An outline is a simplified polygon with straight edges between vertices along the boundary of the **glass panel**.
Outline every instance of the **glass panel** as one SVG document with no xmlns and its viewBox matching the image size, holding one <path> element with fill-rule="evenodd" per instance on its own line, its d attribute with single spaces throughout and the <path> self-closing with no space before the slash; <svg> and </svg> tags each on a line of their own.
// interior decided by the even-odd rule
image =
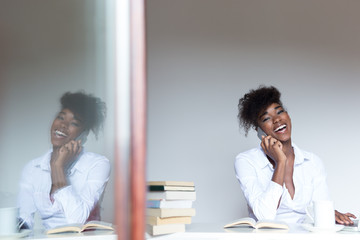
<svg viewBox="0 0 360 240">
<path fill-rule="evenodd" d="M 82 90 L 102 99 L 107 105 L 107 116 L 104 127 L 97 140 L 91 133 L 85 145 L 86 150 L 100 154 L 109 158 L 112 167 L 114 156 L 114 104 L 112 63 L 110 38 L 113 33 L 109 30 L 112 15 L 107 15 L 109 8 L 105 1 L 85 0 L 78 1 L 68 0 L 57 1 L 37 0 L 3 0 L 0 4 L 0 29 L 1 33 L 0 48 L 0 133 L 0 157 L 1 161 L 0 176 L 0 207 L 15 206 L 21 172 L 24 166 L 33 159 L 41 156 L 52 147 L 50 140 L 50 128 L 53 120 L 60 109 L 59 99 L 64 92 Z M 113 222 L 114 218 L 114 196 L 113 179 L 114 171 L 112 171 L 103 199 L 101 211 L 102 220 Z"/>
</svg>

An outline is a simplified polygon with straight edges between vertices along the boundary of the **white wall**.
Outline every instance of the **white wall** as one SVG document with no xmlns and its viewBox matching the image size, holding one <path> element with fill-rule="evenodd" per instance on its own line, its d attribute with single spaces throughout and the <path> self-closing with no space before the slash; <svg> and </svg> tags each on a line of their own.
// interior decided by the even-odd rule
<svg viewBox="0 0 360 240">
<path fill-rule="evenodd" d="M 359 90 L 360 62 L 360 34 L 358 30 L 360 1 L 324 0 L 312 1 L 264 0 L 183 0 L 179 1 L 151 0 L 147 2 L 148 66 L 148 151 L 147 180 L 179 180 L 195 182 L 198 196 L 195 206 L 197 214 L 193 222 L 227 221 L 247 215 L 246 203 L 234 174 L 233 163 L 238 153 L 257 146 L 259 142 L 254 132 L 250 132 L 247 139 L 239 128 L 236 115 L 238 99 L 251 88 L 256 88 L 259 84 L 274 85 L 282 92 L 282 99 L 292 118 L 293 126 L 293 141 L 301 148 L 314 152 L 323 159 L 328 175 L 328 183 L 337 209 L 345 212 L 349 211 L 359 216 L 360 193 L 356 188 L 360 166 L 358 150 L 360 144 L 357 124 L 360 114 L 357 107 L 360 100 Z"/>
<path fill-rule="evenodd" d="M 233 164 L 236 154 L 257 145 L 258 140 L 252 131 L 246 139 L 239 129 L 236 117 L 238 99 L 251 88 L 256 88 L 259 84 L 276 85 L 283 94 L 283 100 L 291 115 L 293 122 L 293 139 L 300 147 L 314 152 L 323 158 L 328 174 L 328 181 L 337 209 L 360 214 L 357 204 L 360 198 L 360 193 L 354 190 L 360 163 L 357 159 L 358 144 L 356 121 L 360 117 L 356 107 L 359 100 L 358 92 L 360 87 L 358 81 L 360 56 L 358 22 L 360 5 L 359 1 L 323 0 L 314 1 L 262 0 L 183 0 L 179 1 L 151 0 L 147 2 L 148 66 L 148 179 L 190 180 L 196 183 L 198 197 L 195 206 L 198 212 L 193 222 L 227 221 L 247 214 L 246 204 L 234 175 Z M 112 68 L 105 53 L 112 54 L 111 49 L 108 28 L 110 24 L 105 18 L 106 10 L 101 1 L 79 0 L 50 1 L 46 0 L 0 0 L 0 144 L 0 191 L 16 195 L 21 168 L 29 161 L 45 152 L 49 147 L 49 127 L 59 107 L 58 100 L 63 92 L 83 89 L 105 99 L 109 103 L 112 99 L 111 84 L 103 84 Z M 104 133 L 97 142 L 89 138 L 86 149 L 106 155 L 112 161 L 112 106 L 108 104 L 109 113 Z M 113 219 L 113 187 L 110 181 L 104 200 L 103 218 L 109 221 Z"/>
<path fill-rule="evenodd" d="M 23 166 L 32 159 L 45 153 L 50 147 L 50 127 L 53 120 L 60 108 L 59 99 L 64 92 L 83 90 L 101 98 L 107 102 L 108 114 L 104 132 L 100 134 L 97 142 L 92 135 L 85 146 L 87 150 L 106 155 L 112 163 L 113 157 L 112 132 L 113 126 L 112 117 L 113 113 L 111 85 L 108 81 L 109 75 L 107 71 L 110 63 L 108 57 L 106 14 L 107 9 L 103 2 L 86 0 L 66 0 L 58 1 L 36 0 L 0 0 L 0 30 L 1 34 L 0 47 L 0 157 L 1 164 L 0 171 L 0 192 L 6 193 L 8 199 L 0 198 L 0 207 L 4 206 L 13 205 L 17 194 L 20 175 Z M 110 179 L 104 199 L 102 216 L 104 220 L 113 221 L 113 183 Z"/>
</svg>

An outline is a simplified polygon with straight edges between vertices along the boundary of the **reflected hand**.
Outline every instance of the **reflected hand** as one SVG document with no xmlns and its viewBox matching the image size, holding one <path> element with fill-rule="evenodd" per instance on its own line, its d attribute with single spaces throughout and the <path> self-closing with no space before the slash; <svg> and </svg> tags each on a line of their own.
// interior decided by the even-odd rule
<svg viewBox="0 0 360 240">
<path fill-rule="evenodd" d="M 336 223 L 344 225 L 352 225 L 355 223 L 349 218 L 356 218 L 356 216 L 354 214 L 350 213 L 344 213 L 346 214 L 341 213 L 336 210 L 335 211 L 335 217 Z"/>
<path fill-rule="evenodd" d="M 82 149 L 82 144 L 81 146 L 80 140 L 76 141 L 72 140 L 60 147 L 54 155 L 52 160 L 55 165 L 62 168 L 69 166 L 75 159 L 78 156 Z"/>
<path fill-rule="evenodd" d="M 81 151 L 82 147 L 79 141 L 75 141 L 73 140 L 61 146 L 59 149 L 54 149 L 51 158 L 51 177 L 52 183 L 50 193 L 50 195 L 58 190 L 68 185 L 67 181 L 65 171 L 68 166 L 74 161 Z"/>
</svg>

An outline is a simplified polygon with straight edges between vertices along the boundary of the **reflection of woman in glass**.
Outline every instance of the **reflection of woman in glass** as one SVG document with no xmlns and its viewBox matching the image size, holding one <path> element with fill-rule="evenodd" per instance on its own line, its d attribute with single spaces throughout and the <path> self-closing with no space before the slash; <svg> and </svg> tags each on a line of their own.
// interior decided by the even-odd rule
<svg viewBox="0 0 360 240">
<path fill-rule="evenodd" d="M 283 220 L 291 223 L 304 221 L 306 213 L 305 209 L 313 200 L 330 200 L 329 196 L 324 167 L 319 157 L 309 152 L 304 151 L 296 146 L 292 141 L 291 136 L 292 126 L 290 116 L 284 108 L 280 100 L 280 93 L 275 87 L 261 87 L 255 90 L 252 90 L 241 98 L 238 104 L 240 125 L 244 127 L 246 135 L 251 127 L 258 131 L 263 130 L 267 136 L 262 136 L 261 142 L 260 146 L 239 154 L 236 158 L 235 164 L 236 176 L 240 183 L 243 192 L 248 204 L 250 216 L 256 219 L 274 219 Z M 335 218 L 338 223 L 343 224 L 352 224 L 350 217 L 355 218 L 354 214 L 346 213 L 345 215 L 335 210 Z"/>
<path fill-rule="evenodd" d="M 110 172 L 110 165 L 108 159 L 103 156 L 93 153 L 84 151 L 83 146 L 87 135 L 91 130 L 97 137 L 104 120 L 106 110 L 105 103 L 98 98 L 80 92 L 76 93 L 65 93 L 61 99 L 61 110 L 53 121 L 51 128 L 51 142 L 53 147 L 44 155 L 33 160 L 25 166 L 22 175 L 18 200 L 18 204 L 20 208 L 20 218 L 24 219 L 29 227 L 33 228 L 34 214 L 38 210 L 43 221 L 44 228 L 51 228 L 60 225 L 71 223 L 84 223 L 90 220 L 100 220 L 100 201 L 108 180 Z"/>
</svg>

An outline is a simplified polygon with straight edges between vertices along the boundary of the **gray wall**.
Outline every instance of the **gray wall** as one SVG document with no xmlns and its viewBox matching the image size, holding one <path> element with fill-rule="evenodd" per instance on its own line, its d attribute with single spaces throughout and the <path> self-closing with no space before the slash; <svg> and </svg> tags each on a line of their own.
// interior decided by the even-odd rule
<svg viewBox="0 0 360 240">
<path fill-rule="evenodd" d="M 346 212 L 350 211 L 359 216 L 360 193 L 356 189 L 360 164 L 358 152 L 360 142 L 357 121 L 360 117 L 357 107 L 360 101 L 359 90 L 360 62 L 359 1 L 321 0 L 290 1 L 286 0 L 183 0 L 179 1 L 151 0 L 147 2 L 148 52 L 148 151 L 147 180 L 179 180 L 195 182 L 198 196 L 195 205 L 197 212 L 194 222 L 228 221 L 247 215 L 247 208 L 239 185 L 234 174 L 233 164 L 236 154 L 260 144 L 254 131 L 246 138 L 239 128 L 236 116 L 238 99 L 251 88 L 256 88 L 259 84 L 274 85 L 282 92 L 282 99 L 290 114 L 293 125 L 293 140 L 299 147 L 317 154 L 323 159 L 328 175 L 328 182 L 337 210 Z"/>
<path fill-rule="evenodd" d="M 111 85 L 107 71 L 109 65 L 107 40 L 106 15 L 107 8 L 101 1 L 66 0 L 58 1 L 36 0 L 0 0 L 0 104 L 0 159 L 1 163 L 0 174 L 0 207 L 14 205 L 21 171 L 25 164 L 34 158 L 42 155 L 51 147 L 50 140 L 50 127 L 53 120 L 60 108 L 59 99 L 64 92 L 82 90 L 100 97 L 107 102 L 108 110 L 108 116 L 104 129 L 97 142 L 92 134 L 85 145 L 86 150 L 106 155 L 112 163 L 113 158 L 112 131 L 113 127 L 112 117 L 113 111 Z M 113 184 L 112 179 L 108 185 L 104 199 L 104 206 L 113 206 Z M 102 216 L 104 220 L 113 221 L 113 207 L 103 208 Z"/>
<path fill-rule="evenodd" d="M 251 88 L 256 88 L 259 84 L 274 85 L 283 93 L 283 100 L 293 120 L 293 139 L 300 147 L 318 154 L 324 161 L 328 175 L 328 181 L 337 209 L 359 214 L 358 203 L 360 195 L 355 189 L 359 165 L 357 151 L 359 143 L 356 122 L 360 117 L 356 107 L 359 100 L 358 92 L 360 87 L 358 82 L 360 54 L 358 29 L 360 2 L 336 0 L 301 1 L 189 0 L 173 1 L 163 0 L 151 0 L 147 2 L 148 66 L 148 143 L 147 180 L 186 180 L 196 182 L 198 198 L 194 205 L 198 213 L 193 222 L 226 221 L 247 215 L 246 204 L 234 175 L 233 164 L 236 154 L 256 146 L 259 142 L 252 131 L 246 139 L 239 129 L 236 117 L 238 99 Z M 108 59 L 113 53 L 108 11 L 111 6 L 103 6 L 102 1 L 0 0 L 0 143 L 0 191 L 15 196 L 22 167 L 30 160 L 44 153 L 49 147 L 49 128 L 59 106 L 58 99 L 63 92 L 84 89 L 108 101 L 109 114 L 104 133 L 97 142 L 90 138 L 86 146 L 88 150 L 104 154 L 112 161 L 112 93 L 108 81 L 112 66 Z M 113 221 L 113 189 L 110 181 L 104 200 L 103 220 Z"/>
</svg>

